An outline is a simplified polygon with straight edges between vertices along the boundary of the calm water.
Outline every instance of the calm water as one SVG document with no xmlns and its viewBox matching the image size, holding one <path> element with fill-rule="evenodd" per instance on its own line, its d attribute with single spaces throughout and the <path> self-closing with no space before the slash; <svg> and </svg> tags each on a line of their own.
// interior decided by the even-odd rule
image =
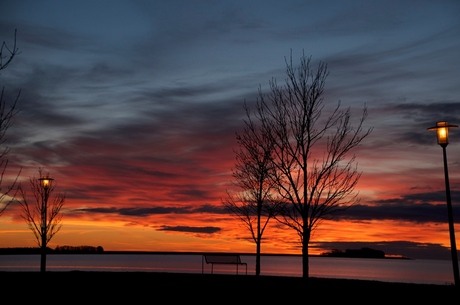
<svg viewBox="0 0 460 305">
<path fill-rule="evenodd" d="M 357 279 L 427 284 L 454 285 L 452 263 L 448 260 L 418 260 L 341 258 L 323 257 L 310 257 L 310 277 Z M 47 258 L 47 271 L 69 271 L 73 270 L 88 271 L 136 271 L 153 272 L 210 273 L 211 267 L 202 262 L 202 256 L 198 254 L 81 254 L 77 255 L 67 254 L 63 255 L 49 254 Z M 295 256 L 261 256 L 261 275 L 289 276 L 300 277 L 302 273 L 301 257 Z M 40 255 L 0 255 L 0 271 L 39 271 Z M 237 270 L 234 265 L 214 265 L 214 273 L 235 274 Z M 248 264 L 248 275 L 255 275 L 255 256 L 242 256 L 242 260 Z M 245 266 L 239 266 L 238 273 L 245 274 Z"/>
</svg>

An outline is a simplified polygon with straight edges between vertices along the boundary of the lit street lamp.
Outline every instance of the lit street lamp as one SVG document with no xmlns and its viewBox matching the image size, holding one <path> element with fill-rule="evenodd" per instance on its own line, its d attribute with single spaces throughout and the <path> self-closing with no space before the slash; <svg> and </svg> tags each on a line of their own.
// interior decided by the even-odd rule
<svg viewBox="0 0 460 305">
<path fill-rule="evenodd" d="M 45 273 L 46 269 L 46 251 L 48 230 L 47 227 L 47 205 L 51 183 L 54 179 L 47 176 L 38 179 L 43 187 L 42 203 L 41 212 L 42 212 L 41 219 L 41 258 L 40 271 Z"/>
<path fill-rule="evenodd" d="M 449 230 L 450 234 L 451 252 L 453 268 L 454 278 L 454 282 L 456 287 L 460 287 L 459 269 L 458 262 L 456 244 L 454 225 L 452 206 L 451 201 L 449 181 L 447 161 L 446 150 L 448 143 L 448 134 L 449 128 L 455 128 L 459 126 L 455 125 L 449 125 L 447 121 L 441 121 L 436 123 L 436 126 L 428 128 L 428 130 L 436 130 L 437 134 L 437 141 L 439 145 L 443 148 L 443 154 L 444 168 L 445 178 L 446 198 L 448 213 Z"/>
</svg>

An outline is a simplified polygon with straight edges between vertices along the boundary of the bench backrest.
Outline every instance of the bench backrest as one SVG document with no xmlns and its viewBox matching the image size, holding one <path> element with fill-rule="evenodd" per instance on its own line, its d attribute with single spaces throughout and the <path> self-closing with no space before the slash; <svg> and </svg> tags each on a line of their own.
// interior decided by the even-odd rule
<svg viewBox="0 0 460 305">
<path fill-rule="evenodd" d="M 239 255 L 223 254 L 221 255 L 211 254 L 208 254 L 204 255 L 206 262 L 206 263 L 210 263 L 229 264 L 242 264 L 241 259 Z"/>
</svg>

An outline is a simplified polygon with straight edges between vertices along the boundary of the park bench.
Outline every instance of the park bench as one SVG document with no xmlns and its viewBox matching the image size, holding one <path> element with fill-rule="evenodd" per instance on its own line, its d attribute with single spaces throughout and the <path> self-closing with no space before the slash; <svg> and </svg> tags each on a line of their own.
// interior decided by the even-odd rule
<svg viewBox="0 0 460 305">
<path fill-rule="evenodd" d="M 239 270 L 239 266 L 245 266 L 245 271 L 247 276 L 247 263 L 241 261 L 240 255 L 236 254 L 220 253 L 213 253 L 211 254 L 203 254 L 202 261 L 202 273 L 204 273 L 204 264 L 206 261 L 206 264 L 211 264 L 211 274 L 213 273 L 214 265 L 220 264 L 223 265 L 236 265 L 236 274 L 238 274 Z"/>
</svg>

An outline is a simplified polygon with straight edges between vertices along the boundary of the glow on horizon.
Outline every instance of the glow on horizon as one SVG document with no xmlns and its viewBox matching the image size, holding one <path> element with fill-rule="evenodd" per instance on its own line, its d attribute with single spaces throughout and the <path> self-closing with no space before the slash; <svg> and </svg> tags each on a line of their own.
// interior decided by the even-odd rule
<svg viewBox="0 0 460 305">
<path fill-rule="evenodd" d="M 223 220 L 224 224 L 218 225 L 227 228 L 222 232 L 211 234 L 169 232 L 155 230 L 154 226 L 127 223 L 122 221 L 84 220 L 68 220 L 64 220 L 64 224 L 61 230 L 53 239 L 49 246 L 53 248 L 57 246 L 68 245 L 74 246 L 83 245 L 100 246 L 109 251 L 159 251 L 204 252 L 210 251 L 225 252 L 238 252 L 251 253 L 255 251 L 255 244 L 249 238 L 247 229 L 242 227 L 236 220 Z M 375 221 L 341 221 L 337 222 L 325 221 L 314 232 L 311 243 L 340 241 L 344 242 L 380 242 L 403 241 L 408 240 L 419 243 L 435 243 L 449 248 L 449 238 L 447 232 L 447 224 L 429 223 L 418 224 L 385 220 Z M 275 228 L 272 224 L 267 230 L 266 237 L 262 244 L 262 253 L 300 254 L 300 246 L 297 235 L 288 230 Z M 19 222 L 11 223 L 3 221 L 0 225 L 2 233 L 2 244 L 12 247 L 35 247 L 36 243 L 31 232 L 24 224 Z M 332 250 L 329 248 L 312 248 L 310 254 L 317 254 Z M 183 221 L 177 220 L 178 224 L 187 223 L 193 226 L 193 220 L 183 218 Z M 406 255 L 403 253 L 387 253 L 393 255 Z"/>
</svg>

